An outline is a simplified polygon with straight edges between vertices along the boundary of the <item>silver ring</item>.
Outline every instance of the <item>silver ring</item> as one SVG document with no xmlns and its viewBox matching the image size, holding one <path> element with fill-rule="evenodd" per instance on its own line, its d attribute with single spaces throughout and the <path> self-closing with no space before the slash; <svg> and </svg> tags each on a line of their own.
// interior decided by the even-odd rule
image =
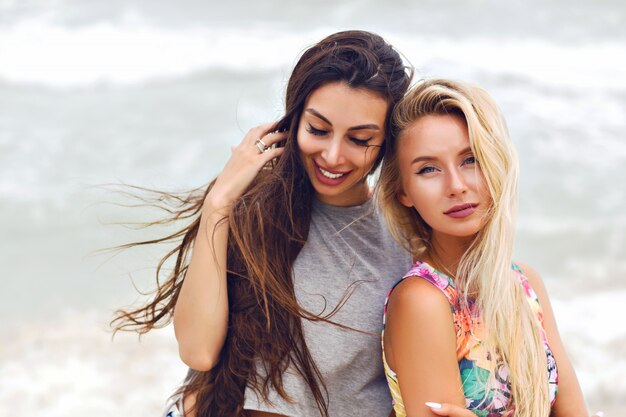
<svg viewBox="0 0 626 417">
<path fill-rule="evenodd" d="M 255 141 L 255 145 L 260 152 L 260 153 L 264 153 L 267 149 L 267 147 L 265 143 L 260 139 L 257 139 L 256 143 Z"/>
</svg>

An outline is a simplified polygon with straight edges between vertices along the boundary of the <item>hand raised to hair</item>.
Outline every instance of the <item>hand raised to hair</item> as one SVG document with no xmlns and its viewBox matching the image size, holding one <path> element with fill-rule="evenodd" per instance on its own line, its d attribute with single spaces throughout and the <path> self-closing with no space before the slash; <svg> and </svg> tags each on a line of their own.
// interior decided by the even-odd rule
<svg viewBox="0 0 626 417">
<path fill-rule="evenodd" d="M 275 123 L 266 123 L 250 129 L 239 144 L 231 148 L 232 154 L 205 200 L 205 205 L 208 204 L 212 209 L 217 210 L 228 208 L 238 198 L 242 195 L 262 168 L 269 162 L 282 154 L 285 148 L 270 148 L 276 143 L 286 139 L 288 133 L 282 132 L 267 133 L 274 129 Z"/>
</svg>

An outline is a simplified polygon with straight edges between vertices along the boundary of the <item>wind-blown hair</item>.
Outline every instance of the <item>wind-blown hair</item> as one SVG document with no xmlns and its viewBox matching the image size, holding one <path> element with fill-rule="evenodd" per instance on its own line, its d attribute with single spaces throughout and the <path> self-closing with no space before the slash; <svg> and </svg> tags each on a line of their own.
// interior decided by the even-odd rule
<svg viewBox="0 0 626 417">
<path fill-rule="evenodd" d="M 465 121 L 468 129 L 470 146 L 487 183 L 492 202 L 487 214 L 487 221 L 463 256 L 457 270 L 453 272 L 456 286 L 463 295 L 462 305 L 468 312 L 468 300 L 476 301 L 485 329 L 484 347 L 488 352 L 497 352 L 509 368 L 512 397 L 516 417 L 547 417 L 550 413 L 547 374 L 547 362 L 539 324 L 512 269 L 512 259 L 517 201 L 518 161 L 503 118 L 494 101 L 485 90 L 477 86 L 448 80 L 435 79 L 418 83 L 395 108 L 392 118 L 395 139 L 388 141 L 379 183 L 378 198 L 393 236 L 416 256 L 425 253 L 435 257 L 431 252 L 432 230 L 415 209 L 403 206 L 398 199 L 398 193 L 401 189 L 401 176 L 397 160 L 405 131 L 419 118 L 428 115 L 454 115 Z M 492 379 L 497 369 L 490 369 Z"/>
<path fill-rule="evenodd" d="M 302 163 L 296 137 L 305 102 L 312 92 L 328 83 L 342 82 L 353 88 L 365 90 L 384 98 L 389 105 L 385 125 L 385 139 L 390 136 L 389 122 L 392 108 L 403 96 L 410 83 L 411 73 L 395 50 L 378 35 L 362 31 L 346 31 L 333 34 L 306 50 L 297 63 L 287 84 L 284 115 L 272 129 L 287 131 L 283 154 L 267 169 L 262 170 L 244 194 L 232 204 L 228 217 L 229 231 L 227 249 L 227 278 L 229 310 L 227 335 L 217 365 L 207 372 L 191 371 L 179 392 L 196 395 L 196 415 L 200 417 L 243 416 L 244 389 L 248 385 L 267 400 L 271 386 L 285 399 L 290 400 L 283 387 L 282 374 L 290 366 L 298 371 L 309 386 L 322 415 L 328 415 L 323 379 L 306 345 L 300 319 L 329 321 L 329 316 L 319 317 L 299 307 L 294 292 L 292 275 L 294 262 L 308 237 L 314 191 Z M 186 196 L 157 193 L 160 203 L 171 201 L 171 217 L 155 223 L 162 224 L 181 219 L 192 219 L 191 224 L 165 238 L 128 244 L 124 247 L 175 241 L 176 247 L 163 258 L 157 271 L 157 289 L 153 299 L 145 306 L 129 311 L 119 310 L 113 324 L 117 330 L 131 330 L 141 333 L 169 324 L 187 271 L 190 252 L 198 232 L 203 201 L 213 185 L 214 181 L 207 188 Z M 160 283 L 161 267 L 170 257 L 175 260 L 174 270 Z M 265 376 L 256 375 L 256 364 L 263 364 Z M 381 162 L 381 151 L 372 170 Z"/>
</svg>

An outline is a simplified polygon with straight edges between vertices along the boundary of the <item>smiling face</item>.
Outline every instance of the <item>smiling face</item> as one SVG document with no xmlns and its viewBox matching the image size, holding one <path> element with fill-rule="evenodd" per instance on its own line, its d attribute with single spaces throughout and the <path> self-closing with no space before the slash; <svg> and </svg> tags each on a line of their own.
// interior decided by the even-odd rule
<svg viewBox="0 0 626 417">
<path fill-rule="evenodd" d="M 341 82 L 333 82 L 314 90 L 305 103 L 303 112 L 299 122 L 297 140 L 303 164 L 319 200 L 327 204 L 341 206 L 349 206 L 361 204 L 369 198 L 369 190 L 366 179 L 380 151 L 385 135 L 385 122 L 388 106 L 387 100 L 366 90 L 352 88 Z"/>
<path fill-rule="evenodd" d="M 442 237 L 468 238 L 474 236 L 485 224 L 491 200 L 484 177 L 470 147 L 467 125 L 462 117 L 454 115 L 442 115 L 434 114 L 420 117 L 409 125 L 399 139 L 398 161 L 400 170 L 402 190 L 398 194 L 399 202 L 408 207 L 414 207 L 424 221 L 431 227 L 434 239 Z"/>
</svg>

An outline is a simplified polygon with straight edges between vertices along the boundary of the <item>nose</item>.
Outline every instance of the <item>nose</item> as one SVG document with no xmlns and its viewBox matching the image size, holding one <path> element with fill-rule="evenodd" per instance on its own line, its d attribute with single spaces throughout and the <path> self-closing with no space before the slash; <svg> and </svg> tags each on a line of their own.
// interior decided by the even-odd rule
<svg viewBox="0 0 626 417">
<path fill-rule="evenodd" d="M 451 197 L 460 195 L 464 194 L 467 190 L 467 183 L 465 178 L 462 172 L 458 169 L 450 169 L 448 177 L 448 195 Z"/>
<path fill-rule="evenodd" d="M 344 157 L 343 152 L 343 143 L 342 138 L 336 136 L 332 136 L 326 143 L 324 148 L 322 152 L 322 157 L 329 168 L 334 167 L 340 165 L 343 161 Z"/>
</svg>

